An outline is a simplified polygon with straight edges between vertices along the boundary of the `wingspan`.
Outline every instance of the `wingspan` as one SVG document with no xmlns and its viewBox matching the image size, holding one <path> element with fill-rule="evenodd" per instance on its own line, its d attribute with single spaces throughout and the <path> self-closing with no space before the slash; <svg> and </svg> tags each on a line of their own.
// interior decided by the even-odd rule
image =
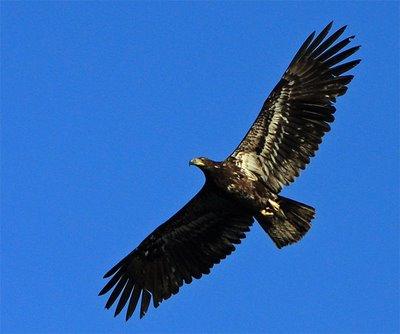
<svg viewBox="0 0 400 334">
<path fill-rule="evenodd" d="M 252 216 L 248 213 L 240 210 L 227 200 L 216 194 L 207 183 L 202 190 L 178 212 L 166 222 L 153 231 L 138 247 L 105 274 L 105 278 L 112 277 L 98 295 L 102 295 L 113 289 L 106 304 L 106 308 L 110 308 L 119 297 L 115 312 L 115 316 L 119 314 L 127 303 L 126 321 L 131 317 L 141 296 L 140 317 L 145 316 L 152 298 L 154 307 L 178 292 L 183 283 L 191 283 L 193 278 L 199 279 L 203 274 L 208 274 L 211 268 L 235 250 L 234 244 L 239 244 L 253 222 Z"/>
<path fill-rule="evenodd" d="M 249 173 L 260 177 L 270 189 L 276 193 L 280 191 L 283 185 L 288 185 L 308 163 L 322 141 L 323 135 L 330 130 L 329 123 L 333 122 L 335 109 L 333 105 L 337 97 L 344 94 L 353 75 L 342 75 L 360 63 L 360 59 L 339 64 L 357 51 L 361 46 L 356 46 L 342 51 L 354 37 L 354 35 L 337 42 L 347 26 L 341 28 L 326 38 L 332 26 L 331 21 L 316 38 L 314 31 L 305 41 L 295 56 L 279 82 L 266 100 L 256 120 L 242 141 L 229 158 Z"/>
</svg>

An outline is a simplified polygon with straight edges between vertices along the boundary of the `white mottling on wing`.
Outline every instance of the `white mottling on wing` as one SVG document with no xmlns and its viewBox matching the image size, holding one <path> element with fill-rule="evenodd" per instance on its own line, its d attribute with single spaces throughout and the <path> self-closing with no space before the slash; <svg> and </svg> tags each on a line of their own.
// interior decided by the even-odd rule
<svg viewBox="0 0 400 334">
<path fill-rule="evenodd" d="M 262 172 L 262 166 L 258 158 L 254 153 L 241 152 L 237 155 L 237 159 L 238 165 L 243 170 L 246 175 L 250 180 L 257 181 L 258 179 L 256 175 L 260 175 Z"/>
</svg>

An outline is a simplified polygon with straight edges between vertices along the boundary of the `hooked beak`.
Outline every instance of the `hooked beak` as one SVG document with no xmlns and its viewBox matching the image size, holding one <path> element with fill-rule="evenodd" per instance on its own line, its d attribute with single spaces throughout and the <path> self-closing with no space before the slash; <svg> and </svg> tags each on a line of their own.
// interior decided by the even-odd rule
<svg viewBox="0 0 400 334">
<path fill-rule="evenodd" d="M 195 158 L 189 161 L 189 166 L 193 165 L 196 166 L 200 167 L 205 166 L 205 165 L 202 160 L 198 158 Z"/>
</svg>

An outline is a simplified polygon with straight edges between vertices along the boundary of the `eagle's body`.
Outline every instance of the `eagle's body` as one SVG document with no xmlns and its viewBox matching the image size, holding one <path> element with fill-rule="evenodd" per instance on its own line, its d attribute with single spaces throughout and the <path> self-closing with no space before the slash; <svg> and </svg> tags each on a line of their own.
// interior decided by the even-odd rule
<svg viewBox="0 0 400 334">
<path fill-rule="evenodd" d="M 315 214 L 314 208 L 279 195 L 282 187 L 291 183 L 307 165 L 319 146 L 325 133 L 329 131 L 335 109 L 333 105 L 337 97 L 344 94 L 353 76 L 343 74 L 357 65 L 361 60 L 340 63 L 358 50 L 359 45 L 342 51 L 354 36 L 336 42 L 346 28 L 341 28 L 328 37 L 332 22 L 316 36 L 313 32 L 301 46 L 279 82 L 269 95 L 254 123 L 242 141 L 230 156 L 222 162 L 215 162 L 206 158 L 198 158 L 191 160 L 190 164 L 195 165 L 204 172 L 206 180 L 202 189 L 178 212 L 155 230 L 130 253 L 104 275 L 111 278 L 99 295 L 112 291 L 105 307 L 110 308 L 118 298 L 115 315 L 118 315 L 127 303 L 126 320 L 131 317 L 140 299 L 140 317 L 145 316 L 152 298 L 154 307 L 177 292 L 182 285 L 209 273 L 211 268 L 232 252 L 256 219 L 278 248 L 297 242 L 308 232 Z"/>
<path fill-rule="evenodd" d="M 215 191 L 224 196 L 237 203 L 238 206 L 249 211 L 254 214 L 263 210 L 270 206 L 269 200 L 275 200 L 277 196 L 272 192 L 268 188 L 260 179 L 255 176 L 251 177 L 240 167 L 233 160 L 228 160 L 221 162 L 215 162 L 206 158 L 198 158 L 205 165 L 196 165 L 205 172 L 206 182 L 214 187 Z"/>
</svg>

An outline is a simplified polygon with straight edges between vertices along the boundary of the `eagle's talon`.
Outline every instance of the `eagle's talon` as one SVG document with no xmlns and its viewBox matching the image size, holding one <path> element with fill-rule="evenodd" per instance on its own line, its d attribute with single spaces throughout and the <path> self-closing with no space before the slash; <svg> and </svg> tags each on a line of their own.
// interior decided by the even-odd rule
<svg viewBox="0 0 400 334">
<path fill-rule="evenodd" d="M 273 216 L 273 213 L 265 209 L 261 210 L 260 213 L 264 216 Z"/>
<path fill-rule="evenodd" d="M 276 202 L 270 199 L 268 199 L 268 201 L 274 211 L 278 211 L 280 210 L 280 206 L 279 203 Z"/>
</svg>

